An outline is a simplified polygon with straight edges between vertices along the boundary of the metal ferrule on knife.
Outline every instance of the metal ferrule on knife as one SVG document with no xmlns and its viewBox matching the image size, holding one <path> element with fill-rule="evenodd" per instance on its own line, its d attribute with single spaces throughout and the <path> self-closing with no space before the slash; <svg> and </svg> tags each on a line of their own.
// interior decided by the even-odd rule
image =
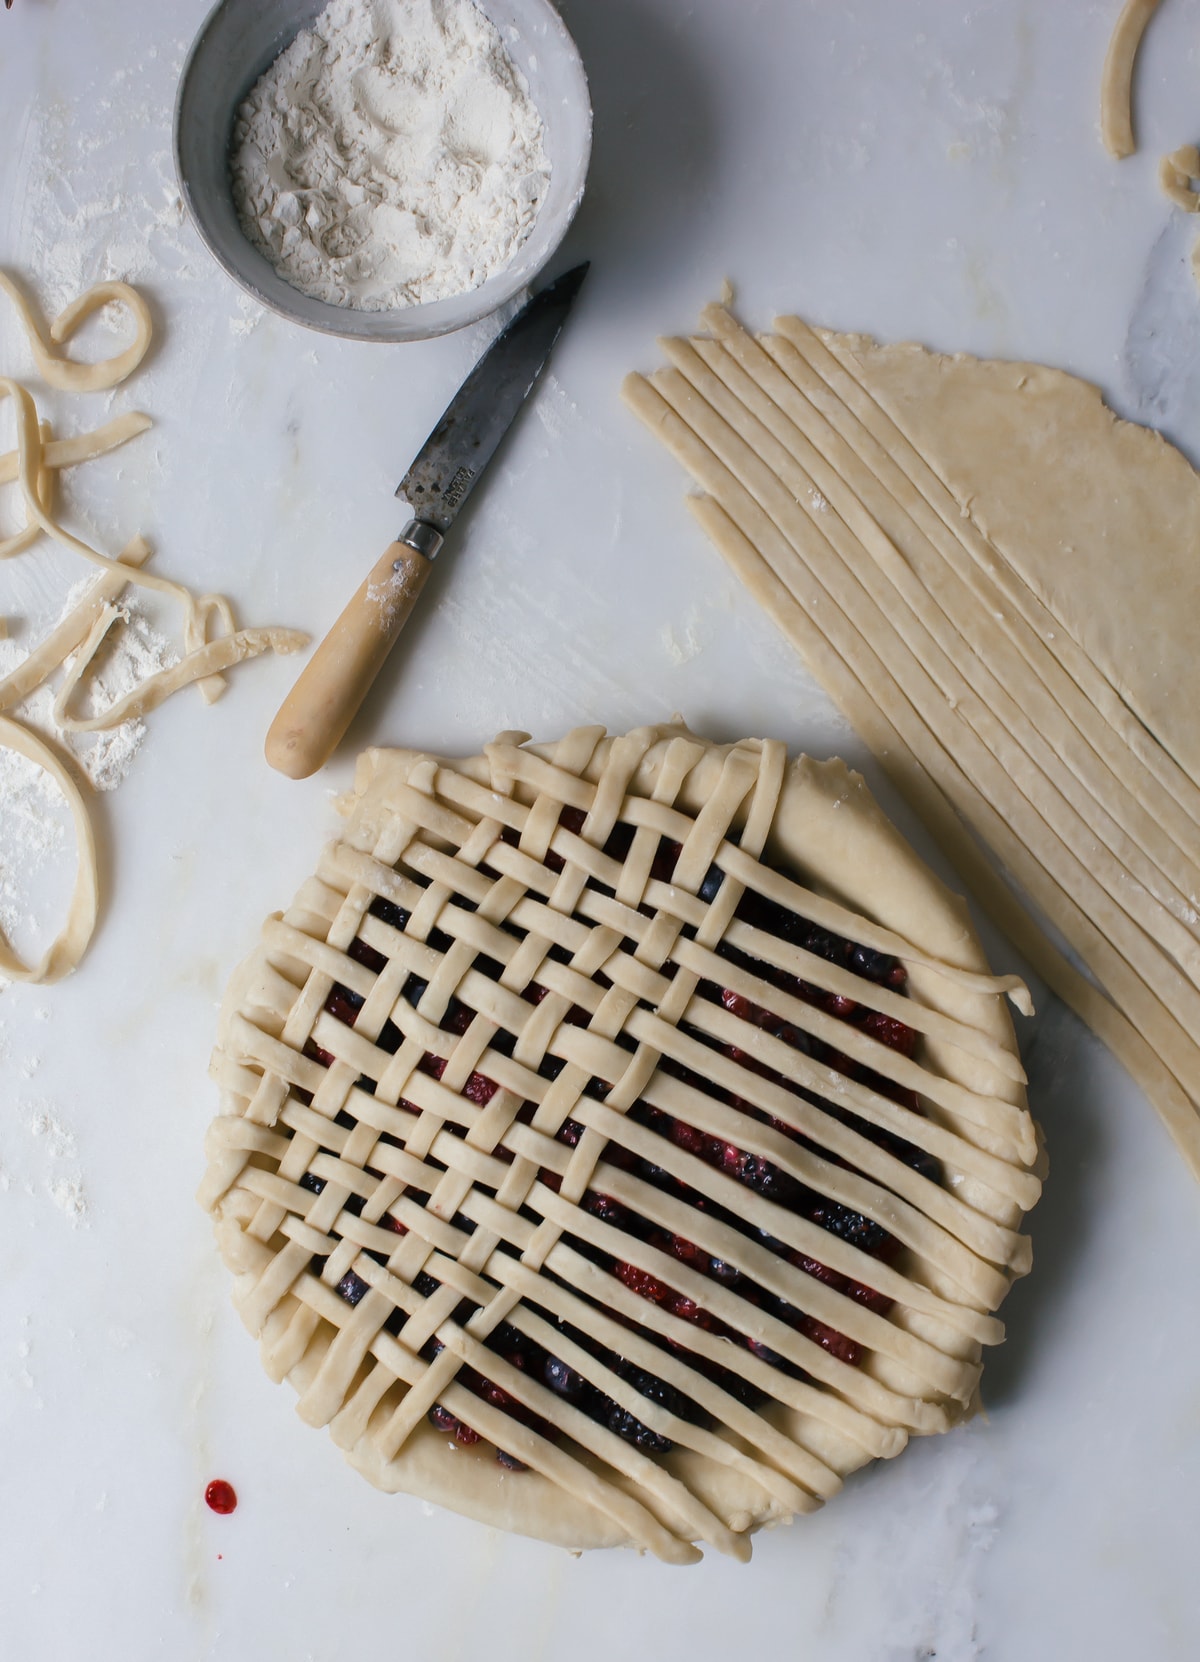
<svg viewBox="0 0 1200 1662">
<path fill-rule="evenodd" d="M 412 518 L 397 538 L 398 543 L 414 550 L 431 561 L 436 557 L 444 542 L 443 534 L 432 524 L 417 518 Z M 393 568 L 399 570 L 404 562 L 398 560 Z"/>
</svg>

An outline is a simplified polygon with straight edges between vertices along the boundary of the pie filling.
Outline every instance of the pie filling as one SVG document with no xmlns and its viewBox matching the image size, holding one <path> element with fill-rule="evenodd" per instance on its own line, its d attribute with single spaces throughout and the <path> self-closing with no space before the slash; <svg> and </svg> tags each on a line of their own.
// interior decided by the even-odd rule
<svg viewBox="0 0 1200 1662">
<path fill-rule="evenodd" d="M 847 971 L 862 982 L 862 998 L 829 992 L 723 941 L 716 952 L 732 965 L 907 1057 L 913 1057 L 919 1035 L 902 1021 L 872 1008 L 872 987 L 904 994 L 907 976 L 900 960 L 842 938 L 748 889 L 737 904 L 736 919 Z M 765 1158 L 640 1100 L 627 1110 L 626 1119 L 677 1149 L 886 1265 L 896 1263 L 905 1249 L 879 1222 L 819 1193 Z M 600 1189 L 587 1188 L 579 1204 L 586 1213 L 665 1255 L 824 1348 L 849 1369 L 862 1362 L 863 1345 L 768 1290 L 743 1271 Z M 645 1454 L 667 1455 L 674 1445 L 555 1352 L 503 1321 L 484 1340 L 488 1350 Z M 786 1244 L 650 1159 L 609 1140 L 604 1164 L 740 1235 L 882 1317 L 891 1310 L 892 1299 Z M 752 1355 L 794 1380 L 810 1379 L 798 1364 L 718 1318 L 698 1299 L 673 1287 L 669 1274 L 658 1275 L 570 1234 L 573 1250 L 651 1305 Z M 924 1111 L 918 1096 L 719 981 L 702 981 L 696 992 L 747 1025 L 919 1115 Z M 683 1025 L 690 1037 L 835 1118 L 932 1182 L 943 1181 L 938 1158 L 769 1068 L 746 1049 Z M 564 1338 L 564 1347 L 593 1357 L 649 1403 L 694 1424 L 710 1426 L 714 1417 L 675 1386 L 528 1299 L 524 1301 Z M 757 1407 L 768 1393 L 739 1372 L 606 1306 L 607 1321 L 632 1329 L 744 1404 Z M 752 1121 L 764 1124 L 835 1166 L 847 1164 L 787 1123 L 665 1056 L 656 1068 Z M 479 1370 L 463 1365 L 455 1382 L 553 1443 L 564 1434 Z M 468 1419 L 434 1403 L 428 1420 L 464 1448 L 483 1441 Z M 323 1006 L 336 1019 L 352 1028 L 365 999 L 335 983 Z M 483 1072 L 474 1071 L 460 1091 L 476 1107 L 487 1107 L 499 1086 Z M 377 896 L 369 911 L 380 923 L 403 933 L 411 917 L 403 908 Z M 465 1034 L 476 1013 L 453 998 L 438 1026 L 452 1036 Z M 389 963 L 385 954 L 356 937 L 347 955 L 377 974 Z M 651 877 L 670 882 L 681 847 L 661 839 Z M 368 1293 L 368 1283 L 351 1269 L 336 1284 L 336 1293 L 353 1307 Z M 634 829 L 618 823 L 604 853 L 623 859 Z M 555 1133 L 559 1142 L 575 1148 L 585 1131 L 579 1121 L 568 1117 Z M 374 1043 L 393 1055 L 402 1042 L 401 1030 L 389 1020 Z M 713 865 L 699 890 L 699 899 L 712 903 L 725 875 Z M 427 983 L 410 974 L 400 996 L 416 1007 Z M 427 1050 L 420 1070 L 440 1080 L 447 1060 Z M 439 1290 L 436 1278 L 421 1271 L 412 1286 L 425 1299 Z M 328 1068 L 336 1057 L 309 1039 L 304 1054 Z M 490 1041 L 493 1051 L 510 1055 L 515 1039 L 501 1029 Z M 594 1077 L 583 1095 L 603 1103 L 610 1083 Z M 500 1447 L 494 1456 L 508 1471 L 523 1472 L 526 1465 Z M 474 967 L 494 981 L 502 974 L 499 962 L 479 957 Z M 537 1005 L 549 990 L 534 980 L 523 990 L 524 1001 Z M 565 807 L 559 823 L 577 833 L 585 815 Z M 562 1071 L 563 1062 L 548 1055 L 537 1071 L 549 1080 Z M 562 1175 L 543 1166 L 537 1176 L 550 1190 L 560 1189 Z M 402 1236 L 408 1229 L 389 1210 L 376 1221 Z M 479 1307 L 465 1298 L 453 1314 L 461 1327 Z M 460 1212 L 449 1221 L 467 1237 L 477 1226 Z M 396 1309 L 385 1325 L 398 1336 L 409 1318 Z M 325 1189 L 324 1180 L 309 1172 L 299 1182 L 316 1194 Z M 431 1337 L 419 1349 L 428 1362 L 444 1348 Z M 588 1012 L 575 1005 L 565 1020 L 586 1027 Z M 427 943 L 440 951 L 452 944 L 435 929 Z M 524 1102 L 515 1118 L 529 1124 L 536 1106 Z M 335 1123 L 352 1130 L 357 1121 L 343 1109 Z M 561 857 L 550 851 L 544 861 L 552 871 L 562 869 Z M 351 1194 L 346 1210 L 361 1214 L 364 1200 Z M 423 1206 L 430 1197 L 409 1188 L 405 1197 Z M 600 989 L 612 984 L 599 971 L 591 978 Z M 358 1088 L 373 1094 L 375 1082 L 363 1076 Z M 567 963 L 570 955 L 555 947 L 550 956 Z M 317 1258 L 311 1271 L 321 1275 L 326 1262 Z M 572 1287 L 573 1296 L 594 1303 L 587 1293 Z"/>
</svg>

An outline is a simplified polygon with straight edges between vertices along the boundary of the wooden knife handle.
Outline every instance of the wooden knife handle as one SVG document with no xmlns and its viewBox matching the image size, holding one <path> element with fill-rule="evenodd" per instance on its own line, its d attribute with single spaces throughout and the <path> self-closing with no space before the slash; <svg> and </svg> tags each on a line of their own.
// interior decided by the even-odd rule
<svg viewBox="0 0 1200 1662">
<path fill-rule="evenodd" d="M 399 541 L 390 545 L 335 622 L 297 680 L 272 723 L 265 744 L 266 758 L 272 767 L 295 780 L 308 777 L 329 758 L 359 708 L 410 613 L 432 569 L 431 562 L 413 547 Z"/>
</svg>

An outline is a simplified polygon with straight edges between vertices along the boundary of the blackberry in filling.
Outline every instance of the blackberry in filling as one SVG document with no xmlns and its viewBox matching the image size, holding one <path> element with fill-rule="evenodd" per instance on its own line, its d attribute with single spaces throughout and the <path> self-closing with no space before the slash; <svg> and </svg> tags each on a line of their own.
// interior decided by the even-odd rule
<svg viewBox="0 0 1200 1662">
<path fill-rule="evenodd" d="M 871 1287 L 795 1249 L 673 1173 L 679 1151 L 884 1265 L 896 1261 L 903 1249 L 881 1224 L 808 1186 L 770 1159 L 641 1099 L 626 1111 L 629 1122 L 663 1143 L 658 1159 L 609 1141 L 602 1160 L 657 1193 L 681 1203 L 878 1315 L 887 1315 L 892 1301 Z M 830 991 L 722 941 L 716 953 L 732 967 L 908 1058 L 915 1054 L 919 1035 L 903 1021 L 872 1007 L 873 989 L 904 995 L 907 975 L 899 960 L 836 935 L 748 889 L 735 908 L 737 921 L 839 968 L 855 980 L 854 995 Z M 484 1341 L 489 1351 L 637 1449 L 656 1456 L 670 1453 L 673 1441 L 640 1418 L 630 1400 L 671 1416 L 706 1424 L 708 1413 L 658 1375 L 525 1301 L 562 1335 L 564 1347 L 592 1358 L 627 1388 L 620 1403 L 562 1357 L 505 1322 Z M 861 1344 L 790 1303 L 679 1231 L 668 1230 L 613 1195 L 592 1187 L 580 1199 L 582 1212 L 758 1309 L 852 1368 L 862 1360 Z M 919 1097 L 773 1010 L 715 979 L 700 982 L 696 996 L 746 1025 L 748 1046 L 759 1029 L 788 1049 L 920 1114 Z M 698 1330 L 727 1341 L 794 1379 L 809 1377 L 797 1363 L 721 1320 L 703 1301 L 674 1287 L 670 1273 L 656 1274 L 567 1230 L 571 1246 L 634 1295 Z M 941 1164 L 927 1152 L 806 1088 L 739 1045 L 691 1025 L 683 1029 L 700 1044 L 837 1120 L 931 1181 L 942 1181 Z M 790 1123 L 664 1056 L 657 1069 L 835 1166 L 847 1163 L 812 1141 Z M 744 1403 L 757 1404 L 765 1394 L 731 1368 L 606 1306 L 607 1321 L 633 1328 L 665 1355 L 677 1352 L 692 1369 Z M 553 1440 L 557 1430 L 477 1368 L 461 1367 L 454 1382 L 514 1420 Z M 481 1442 L 479 1433 L 439 1402 L 428 1411 L 429 1423 L 465 1448 Z M 323 1006 L 332 1018 L 353 1028 L 365 997 L 335 983 Z M 473 1071 L 459 1090 L 463 1098 L 484 1109 L 499 1088 L 485 1073 Z M 663 838 L 653 859 L 651 877 L 670 883 L 682 847 Z M 447 1034 L 465 1034 L 476 1013 L 452 998 L 439 1025 Z M 369 910 L 381 923 L 403 933 L 410 912 L 378 897 Z M 377 975 L 389 963 L 384 953 L 356 938 L 347 955 Z M 352 1307 L 366 1297 L 369 1283 L 347 1270 L 334 1289 Z M 621 824 L 604 847 L 607 854 L 624 859 L 633 840 L 633 827 Z M 699 899 L 712 904 L 725 876 L 713 865 L 698 888 Z M 573 1149 L 585 1132 L 581 1122 L 568 1118 L 556 1132 L 557 1141 Z M 415 1007 L 426 992 L 426 982 L 410 974 L 400 996 Z M 375 1042 L 394 1054 L 403 1036 L 389 1020 Z M 427 1050 L 420 1071 L 440 1080 L 448 1063 Z M 527 1469 L 517 1457 L 498 1446 L 494 1458 L 515 1474 Z M 566 807 L 559 820 L 568 831 L 579 832 L 585 815 Z M 304 1054 L 326 1067 L 335 1057 L 310 1040 Z M 423 1272 L 412 1285 L 426 1297 L 438 1289 L 436 1279 Z M 550 990 L 531 981 L 521 995 L 536 1006 Z M 491 1041 L 492 1049 L 509 1055 L 515 1039 L 501 1030 Z M 495 981 L 502 965 L 481 957 L 474 966 Z M 543 1166 L 539 1180 L 557 1192 L 562 1174 Z M 564 1063 L 549 1055 L 538 1070 L 550 1080 Z M 608 1085 L 594 1079 L 585 1094 L 603 1103 Z M 589 1013 L 576 1005 L 564 1020 L 586 1027 Z M 563 870 L 563 860 L 551 850 L 543 863 L 552 874 Z M 299 1181 L 319 1196 L 326 1184 L 308 1173 Z M 464 1298 L 454 1315 L 465 1323 L 477 1307 Z M 404 1236 L 405 1226 L 386 1213 L 379 1223 Z M 442 1347 L 432 1338 L 421 1349 L 430 1360 Z M 453 1224 L 469 1235 L 475 1225 L 460 1215 Z M 524 1103 L 516 1118 L 532 1120 L 535 1105 Z M 593 880 L 588 888 L 605 895 L 613 893 Z M 348 1209 L 361 1212 L 363 1200 L 353 1196 Z M 392 1332 L 404 1330 L 397 1311 Z"/>
</svg>

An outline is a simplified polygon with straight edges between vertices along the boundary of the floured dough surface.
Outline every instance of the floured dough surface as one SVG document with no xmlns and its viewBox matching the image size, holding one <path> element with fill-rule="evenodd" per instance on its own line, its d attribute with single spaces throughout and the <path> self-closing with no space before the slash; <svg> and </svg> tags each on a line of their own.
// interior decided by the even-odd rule
<svg viewBox="0 0 1200 1662">
<path fill-rule="evenodd" d="M 1186 459 L 1155 430 L 1122 421 L 1107 408 L 1097 387 L 1043 366 L 932 354 L 915 345 L 878 346 L 859 337 L 840 337 L 840 349 L 873 397 L 944 481 L 959 506 L 1085 651 L 1139 718 L 1195 780 L 1200 781 L 1200 655 L 1194 650 L 1189 622 L 1200 614 L 1200 479 Z"/>
<path fill-rule="evenodd" d="M 982 1348 L 1002 1336 L 993 1311 L 1030 1258 L 1019 1223 L 1038 1193 L 1038 1149 L 1004 998 L 1023 990 L 990 975 L 963 906 L 918 860 L 843 764 L 793 761 L 772 741 L 712 747 L 676 725 L 610 738 L 594 727 L 541 747 L 509 733 L 466 762 L 384 750 L 363 756 L 344 832 L 229 985 L 212 1069 L 222 1093 L 201 1194 L 236 1282 L 235 1300 L 272 1376 L 294 1385 L 305 1420 L 328 1427 L 351 1461 L 374 1482 L 570 1548 L 630 1543 L 687 1563 L 702 1542 L 744 1559 L 753 1529 L 817 1507 L 853 1468 L 960 1420 L 975 1403 Z M 878 984 L 767 926 L 784 915 L 877 957 Z M 528 1356 L 558 1358 L 610 1404 L 609 1419 L 586 1415 Z M 898 1050 L 847 1017 L 855 995 L 916 1038 Z M 788 1181 L 837 1210 L 841 1234 L 778 1200 Z M 648 1435 L 630 1440 L 612 1428 L 632 1414 Z M 528 1342 L 518 1367 L 503 1332 Z M 666 1249 L 686 1234 L 700 1257 Z M 736 1276 L 697 1268 L 719 1258 Z M 670 1389 L 647 1397 L 647 1375 Z"/>
</svg>

